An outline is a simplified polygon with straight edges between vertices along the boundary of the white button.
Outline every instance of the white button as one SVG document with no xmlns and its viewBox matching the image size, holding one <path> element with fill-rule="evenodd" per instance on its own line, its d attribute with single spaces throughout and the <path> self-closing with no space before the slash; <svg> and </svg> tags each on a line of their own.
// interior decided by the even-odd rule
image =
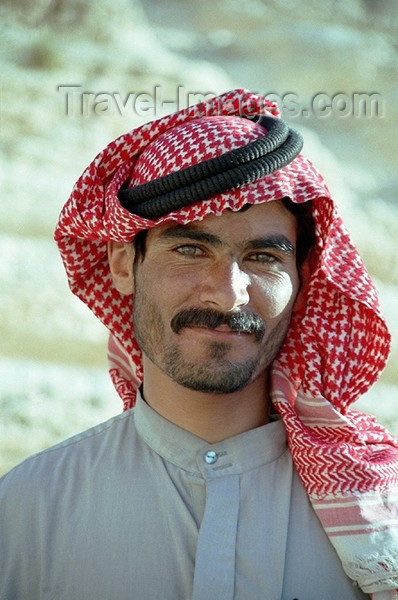
<svg viewBox="0 0 398 600">
<path fill-rule="evenodd" d="M 218 456 L 216 452 L 209 450 L 211 451 L 207 451 L 204 455 L 204 461 L 208 464 L 213 464 L 218 460 Z"/>
</svg>

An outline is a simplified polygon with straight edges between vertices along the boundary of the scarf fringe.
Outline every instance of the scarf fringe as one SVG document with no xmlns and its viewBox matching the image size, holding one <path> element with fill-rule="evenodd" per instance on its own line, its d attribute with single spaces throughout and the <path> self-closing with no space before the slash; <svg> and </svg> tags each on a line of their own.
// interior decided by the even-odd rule
<svg viewBox="0 0 398 600">
<path fill-rule="evenodd" d="M 343 562 L 343 567 L 346 573 L 352 580 L 361 582 L 361 589 L 366 593 L 373 594 L 373 598 L 380 600 L 385 596 L 379 596 L 380 592 L 393 592 L 386 598 L 394 598 L 398 588 L 398 550 L 388 556 L 384 553 L 374 553 L 365 557 L 354 556 L 352 561 Z"/>
</svg>

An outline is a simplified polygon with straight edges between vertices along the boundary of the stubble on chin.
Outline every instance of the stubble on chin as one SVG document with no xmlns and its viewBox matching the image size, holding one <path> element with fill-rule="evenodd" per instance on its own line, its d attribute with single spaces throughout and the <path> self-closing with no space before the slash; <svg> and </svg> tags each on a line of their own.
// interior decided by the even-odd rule
<svg viewBox="0 0 398 600">
<path fill-rule="evenodd" d="M 231 361 L 226 358 L 229 349 L 227 344 L 218 342 L 209 345 L 207 359 L 200 359 L 191 358 L 182 353 L 179 347 L 169 348 L 165 355 L 164 372 L 178 384 L 195 391 L 220 394 L 231 393 L 244 388 L 250 380 L 257 365 L 257 360 L 253 358 L 238 362 Z"/>
</svg>

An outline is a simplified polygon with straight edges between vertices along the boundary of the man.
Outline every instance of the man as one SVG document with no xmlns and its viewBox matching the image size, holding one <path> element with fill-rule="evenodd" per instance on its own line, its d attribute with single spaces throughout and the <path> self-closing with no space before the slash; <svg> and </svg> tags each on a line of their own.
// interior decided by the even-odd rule
<svg viewBox="0 0 398 600">
<path fill-rule="evenodd" d="M 375 381 L 387 358 L 390 338 L 379 310 L 374 288 L 343 226 L 325 184 L 311 163 L 300 155 L 301 139 L 275 116 L 276 108 L 259 96 L 239 90 L 146 125 L 112 142 L 83 173 L 63 210 L 55 233 L 72 289 L 110 329 L 111 375 L 127 412 L 29 459 L 5 476 L 0 484 L 1 600 L 43 599 L 240 600 L 394 598 L 398 582 L 398 538 L 397 533 L 398 443 L 371 418 L 349 410 L 349 405 Z"/>
</svg>

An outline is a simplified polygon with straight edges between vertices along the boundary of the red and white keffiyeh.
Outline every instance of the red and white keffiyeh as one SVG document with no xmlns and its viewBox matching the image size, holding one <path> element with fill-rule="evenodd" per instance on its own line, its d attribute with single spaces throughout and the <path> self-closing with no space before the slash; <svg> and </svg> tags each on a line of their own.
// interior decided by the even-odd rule
<svg viewBox="0 0 398 600">
<path fill-rule="evenodd" d="M 380 311 L 376 292 L 358 253 L 345 229 L 326 184 L 310 162 L 300 154 L 287 166 L 255 182 L 180 209 L 154 220 L 133 215 L 121 206 L 117 196 L 119 188 L 126 180 L 133 186 L 214 157 L 264 136 L 264 129 L 253 121 L 240 117 L 261 114 L 278 116 L 277 106 L 261 96 L 242 90 L 235 91 L 146 124 L 117 138 L 98 155 L 80 177 L 61 213 L 55 234 L 72 291 L 85 302 L 110 331 L 109 353 L 112 379 L 126 409 L 134 406 L 136 391 L 142 380 L 141 352 L 135 339 L 132 322 L 132 298 L 118 294 L 112 283 L 107 258 L 107 241 L 131 242 L 139 231 L 172 221 L 183 224 L 221 213 L 227 209 L 239 210 L 244 204 L 266 202 L 286 197 L 297 203 L 312 201 L 316 232 L 316 240 L 305 309 L 294 316 L 285 342 L 272 367 L 272 400 L 284 423 L 293 460 L 314 508 L 347 573 L 363 590 L 379 600 L 393 598 L 398 587 L 398 442 L 372 417 L 351 410 L 350 405 L 374 383 L 385 365 L 389 351 L 390 337 Z"/>
</svg>

